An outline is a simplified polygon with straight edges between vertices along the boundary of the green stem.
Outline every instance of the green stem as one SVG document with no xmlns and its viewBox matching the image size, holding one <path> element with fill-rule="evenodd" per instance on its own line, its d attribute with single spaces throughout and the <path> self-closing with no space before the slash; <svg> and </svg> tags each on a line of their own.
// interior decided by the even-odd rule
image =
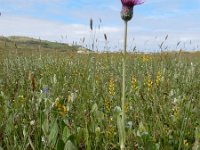
<svg viewBox="0 0 200 150">
<path fill-rule="evenodd" d="M 126 84 L 125 86 L 126 82 L 126 55 L 127 51 L 126 53 L 127 43 L 127 26 L 128 22 L 126 20 L 125 23 L 124 38 L 124 48 L 122 62 L 122 97 L 121 101 L 122 105 L 122 129 L 123 127 L 122 132 L 123 130 L 122 134 L 123 132 L 122 139 L 123 141 L 120 147 L 122 148 L 120 149 L 125 149 L 126 134 L 125 129 L 125 100 L 126 88 Z"/>
<path fill-rule="evenodd" d="M 178 150 L 181 150 L 182 148 L 184 136 L 186 127 L 188 122 L 189 114 L 191 110 L 192 97 L 189 104 L 189 108 L 187 109 L 188 108 L 184 108 L 186 109 L 184 115 L 181 128 L 179 141 L 179 145 Z"/>
</svg>

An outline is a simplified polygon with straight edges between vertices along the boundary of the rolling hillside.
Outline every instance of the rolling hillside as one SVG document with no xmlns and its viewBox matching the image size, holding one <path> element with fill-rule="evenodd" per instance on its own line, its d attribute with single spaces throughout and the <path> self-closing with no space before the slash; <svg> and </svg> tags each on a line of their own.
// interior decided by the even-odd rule
<svg viewBox="0 0 200 150">
<path fill-rule="evenodd" d="M 49 41 L 36 39 L 28 37 L 22 37 L 16 36 L 6 37 L 0 36 L 0 51 L 1 57 L 4 55 L 12 54 L 23 55 L 29 55 L 32 53 L 34 53 L 34 55 L 38 53 L 42 54 L 59 53 L 77 52 L 80 48 L 80 46 L 71 46 L 67 44 L 64 43 L 52 42 Z"/>
</svg>

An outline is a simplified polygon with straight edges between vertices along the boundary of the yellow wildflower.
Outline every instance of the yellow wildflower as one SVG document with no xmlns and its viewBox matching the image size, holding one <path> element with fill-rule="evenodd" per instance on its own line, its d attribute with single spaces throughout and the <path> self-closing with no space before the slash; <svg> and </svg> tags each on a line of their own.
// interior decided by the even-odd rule
<svg viewBox="0 0 200 150">
<path fill-rule="evenodd" d="M 161 78 L 161 74 L 159 70 L 156 77 L 156 85 L 158 86 L 160 84 Z"/>
<path fill-rule="evenodd" d="M 109 82 L 109 94 L 112 96 L 116 95 L 115 94 L 115 83 L 113 78 L 111 78 Z"/>
<path fill-rule="evenodd" d="M 180 108 L 177 106 L 173 109 L 174 115 L 177 119 L 178 118 L 180 113 Z"/>
<path fill-rule="evenodd" d="M 59 112 L 62 117 L 64 117 L 66 114 L 63 112 L 61 111 Z"/>
<path fill-rule="evenodd" d="M 135 77 L 133 76 L 132 75 L 131 84 L 132 90 L 135 91 L 138 89 L 137 81 Z"/>
<path fill-rule="evenodd" d="M 151 76 L 147 76 L 144 81 L 144 86 L 147 86 L 149 92 L 150 91 L 151 91 L 153 86 L 153 82 L 150 77 Z"/>
<path fill-rule="evenodd" d="M 105 108 L 107 112 L 108 110 L 108 113 L 111 109 L 111 102 L 107 97 L 105 100 Z"/>
<path fill-rule="evenodd" d="M 25 99 L 23 95 L 19 95 L 18 98 L 22 103 L 23 101 L 24 103 Z"/>
<path fill-rule="evenodd" d="M 145 63 L 151 60 L 151 57 L 147 55 L 143 55 L 142 60 L 144 63 Z"/>
<path fill-rule="evenodd" d="M 108 128 L 108 135 L 109 139 L 112 139 L 114 134 L 114 129 L 113 125 L 109 125 Z"/>
<path fill-rule="evenodd" d="M 63 104 L 62 107 L 60 109 L 60 113 L 63 118 L 67 113 L 67 110 L 65 106 Z"/>
<path fill-rule="evenodd" d="M 112 139 L 114 134 L 115 129 L 113 125 L 113 117 L 111 116 L 109 117 L 108 115 L 106 118 L 106 125 L 107 123 L 106 128 L 106 134 L 107 138 Z"/>
<path fill-rule="evenodd" d="M 67 113 L 67 109 L 66 106 L 61 104 L 59 100 L 59 98 L 56 98 L 55 104 L 55 108 L 59 111 L 60 115 L 64 117 Z"/>
<path fill-rule="evenodd" d="M 129 106 L 128 102 L 126 103 L 125 104 L 125 113 L 129 112 L 128 111 Z"/>
<path fill-rule="evenodd" d="M 63 108 L 63 112 L 66 113 L 67 111 L 66 107 L 63 105 L 62 108 Z"/>
</svg>

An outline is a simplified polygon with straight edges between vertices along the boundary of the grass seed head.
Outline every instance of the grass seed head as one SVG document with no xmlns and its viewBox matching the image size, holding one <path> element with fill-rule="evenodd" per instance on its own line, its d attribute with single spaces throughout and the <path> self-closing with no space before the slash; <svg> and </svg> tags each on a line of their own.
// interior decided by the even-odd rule
<svg viewBox="0 0 200 150">
<path fill-rule="evenodd" d="M 93 30 L 93 19 L 91 17 L 90 22 L 90 29 Z"/>
</svg>

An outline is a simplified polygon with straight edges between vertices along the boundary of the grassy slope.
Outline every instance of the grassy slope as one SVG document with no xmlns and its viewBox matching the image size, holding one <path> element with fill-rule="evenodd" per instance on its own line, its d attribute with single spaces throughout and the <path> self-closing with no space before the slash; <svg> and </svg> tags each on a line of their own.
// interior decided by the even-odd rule
<svg viewBox="0 0 200 150">
<path fill-rule="evenodd" d="M 75 52 L 78 50 L 78 46 L 69 46 L 68 44 L 53 42 L 43 40 L 33 39 L 35 38 L 23 37 L 14 36 L 10 37 L 2 37 L 1 35 L 0 40 L 0 53 L 2 57 L 4 54 L 13 53 L 18 53 L 18 55 L 28 55 L 34 52 L 34 54 L 38 52 L 43 53 L 65 52 L 63 53 L 71 52 Z"/>
</svg>

